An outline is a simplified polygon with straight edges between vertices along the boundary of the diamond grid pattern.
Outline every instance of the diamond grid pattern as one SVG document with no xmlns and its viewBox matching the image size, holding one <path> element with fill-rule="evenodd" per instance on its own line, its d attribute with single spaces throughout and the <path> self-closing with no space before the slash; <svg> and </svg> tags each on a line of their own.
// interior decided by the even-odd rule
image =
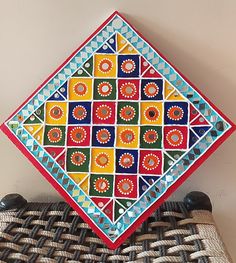
<svg viewBox="0 0 236 263">
<path fill-rule="evenodd" d="M 88 216 L 106 237 L 107 244 L 115 244 L 117 239 L 126 232 L 128 228 L 172 186 L 209 148 L 231 128 L 230 124 L 195 90 L 145 41 L 118 15 L 114 15 L 108 22 L 68 63 L 23 106 L 7 123 L 8 128 L 63 189 L 69 194 L 71 198 Z M 114 125 L 114 144 L 107 149 L 113 148 L 120 151 L 119 160 L 123 161 L 121 169 L 116 162 L 118 152 L 112 162 L 113 167 L 107 175 L 100 170 L 110 153 L 105 151 L 97 163 L 95 158 L 92 162 L 94 141 L 102 145 L 99 149 L 105 149 L 102 139 L 106 140 L 107 133 L 101 133 L 101 138 L 92 135 L 93 129 L 102 125 L 111 133 Z M 103 85 L 97 86 L 101 99 L 93 102 L 95 86 L 91 86 L 92 92 L 90 100 L 82 101 L 72 96 L 69 83 L 73 78 L 78 80 L 78 74 L 82 74 L 80 80 L 91 79 L 93 85 L 96 78 L 103 80 Z M 87 144 L 89 153 L 85 158 L 90 158 L 87 169 L 83 170 L 83 154 L 78 155 L 78 147 L 70 148 L 66 142 L 68 148 L 64 154 L 65 143 L 60 144 L 60 140 L 68 140 L 69 136 L 68 127 L 73 124 L 74 129 L 81 127 L 86 128 L 75 134 L 74 140 L 80 136 L 85 129 L 90 135 L 90 139 Z M 147 127 L 145 137 L 140 136 L 136 146 L 128 148 L 124 148 L 118 144 L 118 129 L 128 125 L 128 131 L 137 128 L 139 134 L 141 127 Z M 145 154 L 145 143 L 141 144 L 142 139 L 146 138 L 147 147 L 152 144 L 147 140 L 155 138 L 155 128 L 160 126 L 162 134 L 160 143 L 155 150 L 160 149 L 161 155 L 157 155 L 153 158 L 154 151 L 146 150 L 153 155 L 145 155 L 141 166 L 142 150 Z M 66 118 L 64 122 L 57 123 L 57 116 L 50 115 L 45 105 L 50 105 L 51 101 L 56 109 L 52 112 L 59 115 L 62 108 Z M 118 99 L 119 91 L 119 81 L 122 77 L 130 85 L 122 86 L 127 98 Z M 115 84 L 116 94 L 110 94 L 110 100 L 104 100 L 111 84 L 108 80 L 116 79 Z M 76 113 L 76 121 L 80 121 L 84 108 L 87 115 L 91 111 L 91 120 L 83 119 L 86 123 L 71 122 Z M 107 109 L 113 109 L 109 103 L 114 103 L 114 112 L 111 112 L 111 123 L 106 122 Z M 135 86 L 132 82 L 134 78 L 150 81 L 143 87 L 140 83 Z M 139 92 L 138 99 L 130 102 L 129 96 L 134 93 L 134 85 Z M 119 49 L 114 47 L 114 43 L 107 41 L 113 39 L 116 45 L 120 45 L 118 38 L 125 40 L 124 47 Z M 113 185 L 119 189 L 106 196 L 106 187 Z M 151 124 L 141 119 L 148 112 L 148 118 L 155 119 Z M 157 77 L 140 77 L 142 73 L 149 74 L 149 70 Z M 137 150 L 137 160 L 130 166 L 130 160 L 135 157 L 133 149 Z M 93 59 L 92 72 L 85 64 Z M 110 62 L 117 63 L 113 76 Z M 88 192 L 97 188 L 101 190 L 93 199 L 94 192 Z M 65 125 L 64 137 L 57 132 Z M 129 124 L 133 112 L 138 118 Z M 162 166 L 152 172 L 154 166 L 161 162 Z M 57 149 L 53 156 L 50 150 L 51 145 Z M 73 103 L 77 103 L 72 112 L 68 109 Z M 83 91 L 82 85 L 76 85 L 77 91 Z M 155 103 L 159 101 L 164 109 L 159 109 Z M 68 159 L 68 154 L 71 150 L 75 154 Z M 101 58 L 100 64 L 96 65 L 96 58 Z M 154 81 L 162 81 L 167 84 L 160 85 Z M 139 178 L 139 184 L 135 185 L 135 178 Z M 137 189 L 135 194 L 125 190 L 131 190 Z M 91 109 L 84 103 L 91 102 Z M 147 105 L 149 112 L 140 105 Z M 125 206 L 129 200 L 133 201 L 129 206 Z M 54 130 L 45 130 L 47 125 Z M 123 179 L 119 173 L 124 174 L 128 173 Z M 96 107 L 102 111 L 93 112 Z M 133 137 L 130 132 L 126 138 Z M 124 107 L 123 115 L 119 114 Z M 49 142 L 44 141 L 46 136 Z M 112 175 L 114 180 L 109 181 Z M 113 101 L 112 96 L 117 96 Z M 93 163 L 98 164 L 93 168 Z M 139 164 L 133 169 L 134 164 Z M 49 148 L 46 152 L 46 144 Z M 154 118 L 157 113 L 158 119 Z M 137 104 L 138 108 L 133 107 Z M 191 115 L 194 110 L 195 114 Z M 91 126 L 91 130 L 87 130 Z"/>
</svg>

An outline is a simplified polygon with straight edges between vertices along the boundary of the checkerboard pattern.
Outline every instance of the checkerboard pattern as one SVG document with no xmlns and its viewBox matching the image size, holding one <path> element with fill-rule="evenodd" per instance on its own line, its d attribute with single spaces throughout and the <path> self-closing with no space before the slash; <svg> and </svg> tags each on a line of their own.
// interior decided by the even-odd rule
<svg viewBox="0 0 236 263">
<path fill-rule="evenodd" d="M 143 40 L 139 40 L 137 34 L 120 16 L 115 14 L 96 37 L 96 42 L 92 39 L 94 49 L 90 55 L 91 48 L 88 43 L 60 71 L 54 75 L 53 84 L 48 83 L 11 118 L 6 123 L 8 128 L 56 182 L 70 197 L 72 205 L 81 213 L 85 213 L 98 234 L 102 231 L 102 236 L 108 244 L 117 245 L 116 240 L 127 231 L 144 212 L 162 197 L 165 193 L 192 165 L 218 137 L 221 137 L 232 126 L 205 101 L 180 79 L 174 69 L 161 61 L 161 57 L 155 59 L 154 52 L 148 51 L 151 47 Z M 101 36 L 107 36 L 100 42 Z M 79 61 L 79 55 L 83 60 Z M 155 61 L 160 63 L 155 65 Z M 109 33 L 105 34 L 106 29 Z"/>
<path fill-rule="evenodd" d="M 24 128 L 34 137 L 68 174 L 109 218 L 113 222 L 120 218 L 134 202 L 148 190 L 153 183 L 157 180 L 194 144 L 211 128 L 211 124 L 203 117 L 201 113 L 152 67 L 127 40 L 118 33 L 115 33 L 68 80 L 64 85 L 45 101 L 40 110 L 36 110 L 23 124 Z"/>
</svg>

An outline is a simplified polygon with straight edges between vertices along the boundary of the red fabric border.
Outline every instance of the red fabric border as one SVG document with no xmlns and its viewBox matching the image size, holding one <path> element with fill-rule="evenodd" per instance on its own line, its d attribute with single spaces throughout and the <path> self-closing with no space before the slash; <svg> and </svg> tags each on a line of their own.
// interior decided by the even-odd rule
<svg viewBox="0 0 236 263">
<path fill-rule="evenodd" d="M 134 224 L 113 243 L 95 224 L 71 198 L 68 194 L 52 177 L 41 165 L 29 152 L 25 147 L 15 136 L 8 128 L 5 124 L 2 124 L 0 128 L 19 149 L 31 162 L 48 181 L 64 198 L 82 218 L 86 222 L 90 225 L 90 226 L 97 234 L 107 245 L 110 249 L 115 249 L 123 243 L 125 239 L 129 237 L 143 221 L 157 209 L 189 176 L 227 139 L 236 129 L 236 125 L 228 118 L 214 105 L 210 102 L 208 98 L 204 95 L 181 73 L 177 69 L 155 48 L 132 26 L 129 23 L 120 13 L 116 11 L 85 41 L 58 67 L 25 101 L 13 112 L 7 120 L 8 120 L 14 116 L 24 104 L 28 101 L 51 79 L 73 56 L 98 32 L 108 23 L 110 22 L 115 15 L 118 15 L 135 31 L 164 59 L 180 74 L 182 78 L 186 80 L 220 115 L 229 123 L 233 126 L 209 148 L 177 181 L 170 187 L 168 189 L 151 207 L 136 220 Z"/>
</svg>

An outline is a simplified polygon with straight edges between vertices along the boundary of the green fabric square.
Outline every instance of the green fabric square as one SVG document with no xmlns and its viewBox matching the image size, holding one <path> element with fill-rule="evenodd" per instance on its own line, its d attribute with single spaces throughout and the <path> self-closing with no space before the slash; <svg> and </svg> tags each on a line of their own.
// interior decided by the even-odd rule
<svg viewBox="0 0 236 263">
<path fill-rule="evenodd" d="M 114 79 L 94 79 L 94 94 L 93 96 L 94 100 L 115 100 L 116 98 L 116 80 Z"/>
<path fill-rule="evenodd" d="M 141 126 L 140 133 L 140 148 L 152 148 L 161 149 L 162 147 L 162 126 Z"/>
<path fill-rule="evenodd" d="M 45 126 L 44 135 L 44 145 L 49 145 L 53 146 L 55 145 L 60 146 L 64 146 L 65 144 L 65 126 Z"/>
<path fill-rule="evenodd" d="M 118 102 L 117 117 L 117 123 L 120 124 L 138 124 L 139 116 L 139 103 L 137 102 L 127 102 L 121 101 L 123 102 Z"/>
<path fill-rule="evenodd" d="M 67 166 L 67 171 L 70 172 L 88 172 L 89 170 L 90 148 L 68 148 L 67 151 L 67 156 L 66 160 Z"/>
<path fill-rule="evenodd" d="M 113 191 L 113 175 L 92 174 L 91 173 L 90 180 L 90 188 L 89 192 L 90 196 L 101 196 L 112 197 Z"/>
</svg>

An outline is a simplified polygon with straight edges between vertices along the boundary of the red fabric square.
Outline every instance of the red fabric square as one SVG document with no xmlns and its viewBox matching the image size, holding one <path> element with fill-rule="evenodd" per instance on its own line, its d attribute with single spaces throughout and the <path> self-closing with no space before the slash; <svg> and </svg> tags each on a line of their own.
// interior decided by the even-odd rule
<svg viewBox="0 0 236 263">
<path fill-rule="evenodd" d="M 92 120 L 94 124 L 113 124 L 115 123 L 116 113 L 116 103 L 114 102 L 93 102 L 93 120 Z"/>
<path fill-rule="evenodd" d="M 137 198 L 137 175 L 116 175 L 115 178 L 115 196 L 118 197 L 124 197 L 133 198 Z"/>
<path fill-rule="evenodd" d="M 70 146 L 89 146 L 90 144 L 90 126 L 68 126 L 67 135 L 67 145 Z"/>
<path fill-rule="evenodd" d="M 139 79 L 119 79 L 118 82 L 118 99 L 123 100 L 138 100 L 139 98 L 139 93 L 140 87 L 139 89 L 140 81 Z"/>
<path fill-rule="evenodd" d="M 140 153 L 139 172 L 141 174 L 152 174 L 161 175 L 162 173 L 162 151 L 158 150 L 141 150 Z"/>
<path fill-rule="evenodd" d="M 185 149 L 187 148 L 188 136 L 188 130 L 187 126 L 165 126 L 164 129 L 164 134 L 163 138 L 164 142 L 164 148 L 167 149 Z"/>
</svg>

